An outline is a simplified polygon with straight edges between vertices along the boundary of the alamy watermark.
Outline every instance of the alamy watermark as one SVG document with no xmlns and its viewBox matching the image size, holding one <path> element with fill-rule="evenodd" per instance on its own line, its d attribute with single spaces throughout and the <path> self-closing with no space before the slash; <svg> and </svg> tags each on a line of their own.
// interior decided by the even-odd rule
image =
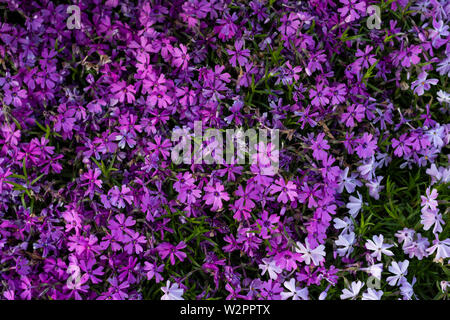
<svg viewBox="0 0 450 320">
<path fill-rule="evenodd" d="M 78 265 L 70 264 L 67 269 L 67 274 L 68 272 L 69 276 L 66 282 L 66 284 L 69 289 L 73 289 L 78 288 L 79 285 L 81 281 L 81 271 Z"/>
<path fill-rule="evenodd" d="M 371 6 L 368 6 L 366 11 L 369 16 L 367 19 L 366 25 L 369 30 L 376 29 L 378 30 L 381 29 L 381 10 L 379 6 L 373 5 L 369 5 Z"/>
<path fill-rule="evenodd" d="M 172 162 L 178 165 L 182 163 L 187 164 L 243 164 L 250 163 L 252 172 L 264 175 L 274 175 L 278 172 L 279 164 L 279 130 L 275 129 L 250 128 L 244 131 L 242 128 L 232 129 L 222 129 L 208 128 L 203 130 L 201 121 L 195 121 L 193 133 L 190 128 L 177 128 L 172 131 L 171 141 L 176 143 L 172 149 L 171 156 Z"/>
<path fill-rule="evenodd" d="M 70 30 L 77 29 L 81 29 L 81 14 L 80 7 L 76 5 L 70 5 L 69 7 L 68 5 L 66 12 L 70 15 L 67 20 L 66 24 L 68 29 Z"/>
</svg>

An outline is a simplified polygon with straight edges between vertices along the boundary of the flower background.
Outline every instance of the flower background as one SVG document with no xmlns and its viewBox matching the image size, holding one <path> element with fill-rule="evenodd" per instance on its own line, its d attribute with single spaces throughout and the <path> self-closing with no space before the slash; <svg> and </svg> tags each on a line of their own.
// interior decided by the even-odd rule
<svg viewBox="0 0 450 320">
<path fill-rule="evenodd" d="M 0 297 L 8 299 L 447 299 L 450 275 L 449 192 L 450 93 L 447 79 L 450 74 L 450 3 L 444 0 L 390 0 L 384 1 L 346 0 L 274 1 L 188 0 L 126 0 L 38 1 L 0 0 L 0 262 Z M 280 131 L 279 172 L 263 176 L 255 166 L 243 163 L 175 165 L 171 160 L 172 132 L 179 129 L 192 136 L 194 121 L 202 121 L 203 128 L 272 128 Z M 68 29 L 68 5 L 79 6 L 81 29 Z M 368 6 L 380 7 L 380 29 L 371 26 Z M 204 141 L 205 148 L 215 141 Z"/>
</svg>

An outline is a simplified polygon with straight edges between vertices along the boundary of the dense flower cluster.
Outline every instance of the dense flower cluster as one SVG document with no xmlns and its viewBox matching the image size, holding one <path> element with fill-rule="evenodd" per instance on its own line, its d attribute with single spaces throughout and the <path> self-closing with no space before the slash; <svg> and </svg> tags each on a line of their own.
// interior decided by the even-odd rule
<svg viewBox="0 0 450 320">
<path fill-rule="evenodd" d="M 450 245 L 449 232 L 449 193 L 450 93 L 447 85 L 450 72 L 450 3 L 445 0 L 336 0 L 248 0 L 100 0 L 56 1 L 0 0 L 0 262 L 0 295 L 2 299 L 416 299 L 445 298 L 448 294 Z M 172 163 L 173 130 L 192 136 L 195 121 L 201 121 L 204 128 L 254 128 L 277 129 L 280 133 L 280 149 L 259 145 L 279 157 L 279 171 L 263 174 L 250 164 Z M 68 5 L 79 6 L 81 28 L 68 28 Z M 380 28 L 369 24 L 371 4 L 380 8 Z"/>
</svg>

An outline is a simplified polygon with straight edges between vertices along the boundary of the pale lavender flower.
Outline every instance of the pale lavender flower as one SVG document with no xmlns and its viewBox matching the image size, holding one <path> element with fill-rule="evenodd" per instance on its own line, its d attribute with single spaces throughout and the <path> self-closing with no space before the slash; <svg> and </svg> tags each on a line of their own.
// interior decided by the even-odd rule
<svg viewBox="0 0 450 320">
<path fill-rule="evenodd" d="M 412 82 L 411 85 L 412 90 L 413 88 L 414 93 L 418 95 L 418 96 L 422 96 L 424 93 L 424 91 L 430 90 L 431 86 L 431 85 L 435 85 L 440 81 L 437 79 L 427 79 L 428 74 L 425 72 L 421 72 L 423 73 L 420 73 L 417 80 Z"/>
<path fill-rule="evenodd" d="M 405 261 L 397 263 L 396 261 L 393 261 L 391 265 L 388 269 L 389 271 L 390 272 L 394 274 L 394 276 L 391 276 L 387 278 L 389 285 L 394 286 L 401 283 L 407 274 L 408 272 L 409 261 L 405 259 Z"/>
<path fill-rule="evenodd" d="M 450 76 L 450 55 L 447 55 L 446 59 L 445 59 L 438 64 L 436 70 L 441 75 L 445 75 L 446 73 L 449 78 Z"/>
<path fill-rule="evenodd" d="M 411 241 L 406 244 L 403 245 L 403 249 L 406 255 L 407 254 L 408 254 L 410 259 L 416 256 L 418 260 L 422 260 L 423 258 L 428 256 L 428 254 L 426 250 L 429 246 L 429 242 L 427 238 L 422 237 L 421 235 L 417 233 L 416 235 L 417 239 L 415 241 Z"/>
<path fill-rule="evenodd" d="M 308 297 L 308 288 L 304 288 L 296 287 L 294 278 L 291 278 L 289 281 L 285 281 L 283 284 L 285 288 L 289 290 L 288 292 L 281 292 L 281 298 L 282 300 L 286 300 L 292 297 L 292 300 L 309 300 Z"/>
<path fill-rule="evenodd" d="M 376 162 L 374 157 L 372 157 L 357 168 L 358 171 L 364 179 L 369 180 L 371 180 L 374 175 L 376 167 L 377 167 L 377 162 Z"/>
<path fill-rule="evenodd" d="M 270 260 L 266 258 L 265 258 L 261 261 L 265 264 L 259 264 L 259 268 L 262 270 L 261 275 L 264 275 L 267 271 L 269 275 L 269 277 L 273 280 L 277 280 L 278 276 L 282 271 L 282 269 L 276 264 L 275 260 Z"/>
<path fill-rule="evenodd" d="M 450 93 L 448 93 L 442 90 L 439 90 L 437 93 L 437 100 L 443 105 L 445 105 L 450 106 Z"/>
<path fill-rule="evenodd" d="M 362 186 L 362 184 L 357 178 L 356 180 L 357 175 L 356 173 L 352 173 L 350 177 L 348 177 L 349 169 L 349 167 L 346 167 L 342 172 L 340 178 L 340 180 L 338 190 L 339 193 L 342 193 L 344 188 L 345 188 L 348 193 L 353 193 L 357 185 L 358 186 Z"/>
<path fill-rule="evenodd" d="M 350 287 L 349 289 L 345 288 L 340 296 L 341 299 L 349 299 L 349 298 L 353 300 L 357 297 L 361 289 L 364 285 L 363 282 L 359 281 L 355 282 L 352 282 Z"/>
<path fill-rule="evenodd" d="M 382 176 L 379 176 L 374 179 L 370 181 L 367 182 L 366 185 L 368 187 L 369 191 L 369 195 L 373 197 L 374 199 L 378 200 L 379 198 L 379 191 L 380 191 L 384 188 L 381 184 L 381 182 L 383 178 Z"/>
<path fill-rule="evenodd" d="M 176 283 L 172 284 L 169 280 L 166 282 L 166 286 L 161 288 L 161 289 L 164 293 L 164 294 L 161 298 L 161 300 L 185 300 L 182 298 L 183 292 L 184 294 L 184 289 L 180 288 L 178 284 Z"/>
<path fill-rule="evenodd" d="M 403 297 L 403 300 L 411 300 L 412 296 L 413 298 L 414 292 L 413 287 L 416 282 L 416 277 L 414 277 L 412 283 L 410 284 L 406 279 L 401 282 L 400 291 Z"/>
<path fill-rule="evenodd" d="M 383 243 L 384 239 L 384 237 L 381 233 L 379 236 L 375 235 L 373 236 L 373 240 L 368 240 L 365 246 L 368 250 L 375 251 L 371 253 L 371 256 L 376 258 L 378 262 L 379 260 L 380 262 L 382 254 L 384 254 L 388 256 L 393 256 L 393 255 L 392 251 L 388 250 L 388 249 L 392 247 L 393 245 Z"/>
<path fill-rule="evenodd" d="M 395 235 L 400 243 L 402 243 L 405 245 L 412 241 L 415 234 L 415 231 L 411 229 L 405 228 L 396 233 Z"/>
<path fill-rule="evenodd" d="M 426 174 L 430 175 L 432 179 L 431 184 L 432 185 L 439 181 L 442 177 L 442 173 L 441 172 L 443 168 L 441 167 L 438 169 L 434 163 L 426 170 Z"/>
<path fill-rule="evenodd" d="M 437 237 L 433 242 L 433 246 L 429 247 L 426 251 L 431 255 L 432 254 L 436 251 L 436 255 L 433 261 L 437 262 L 442 259 L 445 259 L 450 257 L 450 238 L 440 241 Z"/>
<path fill-rule="evenodd" d="M 312 261 L 315 266 L 318 266 L 321 262 L 325 260 L 325 253 L 324 249 L 325 247 L 324 245 L 320 245 L 313 249 L 311 249 L 307 238 L 305 241 L 305 247 L 302 243 L 298 242 L 296 243 L 298 247 L 297 249 L 296 247 L 296 252 L 302 254 L 302 259 L 304 260 L 305 264 L 310 265 L 311 261 Z"/>
<path fill-rule="evenodd" d="M 381 263 L 377 263 L 379 264 L 373 264 L 366 268 L 361 268 L 361 270 L 367 272 L 370 276 L 374 277 L 379 280 L 381 280 L 381 274 L 383 270 L 383 264 Z"/>
<path fill-rule="evenodd" d="M 327 298 L 328 291 L 331 286 L 331 284 L 328 284 L 327 288 L 322 292 L 320 294 L 318 298 L 320 300 L 325 300 L 326 296 Z"/>
<path fill-rule="evenodd" d="M 372 288 L 368 288 L 368 290 L 362 294 L 362 300 L 381 300 L 382 294 L 383 296 L 383 291 L 381 290 L 376 290 Z"/>
<path fill-rule="evenodd" d="M 426 135 L 430 140 L 432 144 L 435 148 L 440 148 L 444 146 L 445 129 L 444 127 L 437 124 L 435 128 L 431 129 L 426 132 Z"/>
</svg>

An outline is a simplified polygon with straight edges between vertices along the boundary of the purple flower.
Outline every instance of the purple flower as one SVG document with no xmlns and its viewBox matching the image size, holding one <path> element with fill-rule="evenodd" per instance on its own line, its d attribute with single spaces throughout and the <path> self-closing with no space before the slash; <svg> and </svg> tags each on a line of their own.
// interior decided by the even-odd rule
<svg viewBox="0 0 450 320">
<path fill-rule="evenodd" d="M 349 289 L 345 288 L 340 296 L 341 299 L 349 299 L 349 298 L 353 300 L 356 299 L 356 298 L 360 292 L 360 291 L 364 285 L 363 282 L 359 281 L 355 282 L 352 282 Z"/>
<path fill-rule="evenodd" d="M 228 48 L 227 53 L 231 56 L 230 61 L 230 62 L 233 67 L 236 67 L 236 61 L 241 66 L 243 66 L 247 64 L 247 59 L 250 55 L 250 50 L 248 49 L 242 49 L 244 45 L 244 41 L 242 40 L 237 40 L 235 43 L 235 50 L 229 50 Z"/>
<path fill-rule="evenodd" d="M 184 242 L 180 242 L 179 244 L 175 246 L 167 242 L 165 242 L 160 244 L 157 248 L 158 252 L 162 259 L 164 259 L 168 256 L 169 256 L 171 264 L 174 265 L 175 263 L 175 257 L 176 257 L 182 262 L 188 256 L 182 251 L 181 250 L 185 248 L 186 248 L 186 244 Z"/>
<path fill-rule="evenodd" d="M 358 2 L 358 0 L 340 0 L 338 1 L 344 5 L 343 7 L 338 9 L 338 11 L 343 18 L 344 18 L 346 23 L 349 23 L 361 17 L 359 16 L 366 13 L 366 6 L 365 2 Z"/>
<path fill-rule="evenodd" d="M 399 60 L 401 60 L 401 65 L 408 68 L 412 65 L 417 65 L 420 61 L 419 55 L 422 51 L 421 47 L 419 46 L 415 46 L 413 45 L 400 53 L 399 56 Z"/>
<path fill-rule="evenodd" d="M 359 58 L 354 62 L 360 65 L 365 68 L 368 68 L 376 62 L 375 55 L 371 54 L 369 54 L 373 49 L 373 47 L 369 45 L 365 47 L 364 51 L 358 49 L 355 55 L 355 56 Z"/>
<path fill-rule="evenodd" d="M 411 83 L 411 87 L 418 96 L 422 96 L 424 93 L 424 91 L 430 90 L 431 86 L 431 85 L 435 85 L 440 81 L 437 79 L 427 79 L 428 74 L 424 71 L 419 74 L 419 75 L 417 80 Z"/>
<path fill-rule="evenodd" d="M 365 132 L 363 136 L 359 139 L 356 139 L 356 142 L 358 142 L 358 145 L 355 149 L 359 157 L 364 158 L 362 159 L 368 158 L 373 156 L 375 151 L 377 147 L 377 142 L 373 139 L 373 135 L 366 132 Z"/>
<path fill-rule="evenodd" d="M 88 190 L 85 193 L 85 195 L 89 195 L 89 196 L 92 200 L 94 193 L 96 189 L 95 187 L 101 188 L 102 184 L 102 180 L 98 179 L 97 178 L 101 175 L 101 171 L 97 168 L 95 170 L 89 169 L 87 173 L 85 173 L 81 176 L 81 180 L 86 182 L 81 184 L 81 186 L 88 186 Z"/>
<path fill-rule="evenodd" d="M 228 201 L 230 198 L 227 192 L 224 191 L 224 186 L 218 182 L 214 186 L 208 185 L 204 187 L 205 194 L 203 198 L 204 199 L 206 204 L 211 205 L 212 203 L 212 207 L 211 210 L 213 211 L 217 211 L 221 209 L 223 205 L 222 200 Z"/>
<path fill-rule="evenodd" d="M 275 182 L 276 183 L 271 185 L 270 189 L 270 193 L 273 194 L 280 192 L 280 193 L 277 198 L 278 203 L 279 202 L 286 203 L 290 200 L 291 202 L 295 200 L 298 195 L 296 191 L 297 189 L 296 185 L 291 181 L 289 181 L 285 183 L 284 179 L 280 178 Z"/>
<path fill-rule="evenodd" d="M 319 84 L 316 89 L 317 90 L 312 89 L 311 88 L 309 92 L 310 94 L 310 98 L 312 99 L 311 104 L 314 106 L 326 106 L 329 102 L 330 101 L 328 97 L 330 94 L 329 88 L 327 87 L 323 88 L 322 84 Z"/>
<path fill-rule="evenodd" d="M 135 253 L 138 254 L 142 252 L 143 252 L 143 247 L 140 245 L 147 242 L 145 237 L 140 235 L 138 232 L 130 231 L 125 235 L 124 236 L 123 242 L 125 243 L 124 250 L 129 254 Z"/>
<path fill-rule="evenodd" d="M 327 151 L 325 151 L 330 149 L 330 147 L 328 144 L 326 139 L 324 139 L 325 135 L 324 133 L 320 133 L 315 140 L 312 140 L 312 143 L 311 148 L 313 151 L 313 157 L 317 160 L 324 160 L 327 155 Z"/>
</svg>

